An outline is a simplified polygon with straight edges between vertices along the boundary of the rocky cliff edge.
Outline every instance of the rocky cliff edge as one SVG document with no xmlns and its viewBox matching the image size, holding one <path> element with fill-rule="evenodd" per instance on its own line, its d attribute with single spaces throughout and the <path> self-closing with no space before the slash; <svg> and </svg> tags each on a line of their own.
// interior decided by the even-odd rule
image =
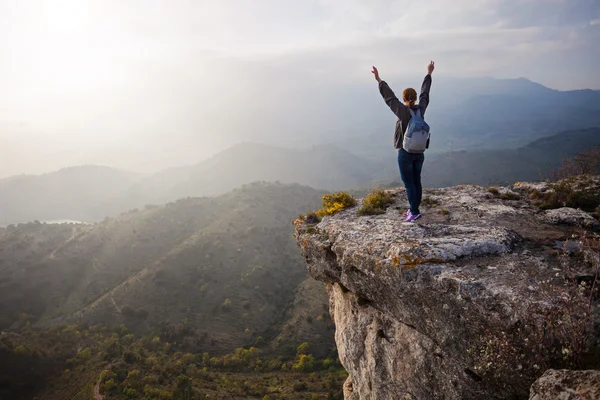
<svg viewBox="0 0 600 400">
<path fill-rule="evenodd" d="M 466 185 L 449 188 L 425 190 L 422 219 L 412 224 L 402 222 L 407 204 L 403 189 L 389 190 L 396 202 L 382 215 L 358 216 L 357 207 L 346 209 L 315 224 L 302 219 L 295 221 L 297 241 L 305 257 L 310 275 L 325 283 L 330 300 L 330 311 L 336 326 L 335 338 L 341 361 L 349 374 L 344 390 L 346 399 L 528 399 L 531 384 L 549 368 L 598 369 L 600 328 L 598 303 L 590 295 L 596 268 L 594 231 L 598 229 L 598 220 L 589 213 L 573 208 L 562 208 L 544 211 L 533 204 L 536 198 L 550 198 L 554 188 L 551 184 L 520 184 L 505 188 L 488 188 Z M 600 179 L 586 178 L 585 182 L 577 185 L 600 194 Z"/>
</svg>

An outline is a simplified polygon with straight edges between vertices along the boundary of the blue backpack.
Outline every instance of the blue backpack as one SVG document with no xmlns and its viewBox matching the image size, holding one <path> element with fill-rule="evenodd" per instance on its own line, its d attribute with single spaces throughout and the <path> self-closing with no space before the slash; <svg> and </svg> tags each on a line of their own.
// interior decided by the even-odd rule
<svg viewBox="0 0 600 400">
<path fill-rule="evenodd" d="M 430 137 L 430 127 L 421 116 L 420 109 L 415 112 L 411 109 L 409 109 L 412 117 L 409 122 L 403 139 L 403 149 L 410 153 L 423 153 L 428 146 L 428 142 Z"/>
</svg>

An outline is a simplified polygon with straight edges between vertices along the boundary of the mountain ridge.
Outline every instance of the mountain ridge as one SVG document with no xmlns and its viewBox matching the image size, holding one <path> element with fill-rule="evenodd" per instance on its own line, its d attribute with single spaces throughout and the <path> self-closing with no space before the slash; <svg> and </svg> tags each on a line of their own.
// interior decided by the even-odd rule
<svg viewBox="0 0 600 400">
<path fill-rule="evenodd" d="M 187 167 L 176 167 L 148 176 L 125 172 L 114 181 L 93 179 L 93 174 L 78 180 L 68 178 L 64 171 L 83 174 L 88 168 L 64 170 L 52 174 L 0 182 L 0 225 L 26 221 L 66 219 L 88 222 L 99 221 L 106 217 L 151 204 L 160 204 L 191 196 L 218 196 L 242 185 L 257 181 L 296 183 L 331 191 L 346 189 L 366 189 L 374 185 L 397 180 L 398 172 L 389 131 L 385 147 L 378 147 L 377 153 L 370 157 L 361 156 L 332 144 L 309 147 L 302 149 L 290 149 L 256 143 L 244 143 L 233 146 L 209 159 Z M 600 127 L 567 131 L 537 139 L 524 146 L 513 149 L 485 149 L 437 153 L 427 152 L 423 180 L 428 187 L 450 186 L 461 183 L 490 184 L 521 180 L 538 180 L 550 169 L 558 166 L 562 159 L 600 143 Z M 443 133 L 432 132 L 432 149 L 443 147 Z M 61 175 L 64 182 L 57 188 L 46 178 Z M 25 186 L 14 193 L 15 182 L 35 182 L 31 186 Z M 120 170 L 98 168 L 93 171 L 109 171 L 118 175 Z M 27 200 L 18 193 L 29 193 Z M 509 141 L 515 135 L 502 138 Z M 72 189 L 77 195 L 69 194 Z M 36 182 L 45 182 L 42 186 Z"/>
</svg>

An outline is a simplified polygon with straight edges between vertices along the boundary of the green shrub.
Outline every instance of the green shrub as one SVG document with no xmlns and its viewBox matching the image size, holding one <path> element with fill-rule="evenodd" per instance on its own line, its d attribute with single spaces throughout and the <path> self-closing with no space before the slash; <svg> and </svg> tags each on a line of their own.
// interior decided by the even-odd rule
<svg viewBox="0 0 600 400">
<path fill-rule="evenodd" d="M 135 312 L 134 308 L 128 305 L 124 305 L 121 309 L 121 314 L 128 317 L 131 317 L 135 316 Z"/>
<path fill-rule="evenodd" d="M 30 352 L 26 347 L 22 345 L 19 345 L 15 347 L 13 351 L 15 355 L 20 356 L 25 356 L 30 354 Z"/>
<path fill-rule="evenodd" d="M 520 196 L 519 195 L 512 192 L 508 192 L 502 193 L 495 187 L 488 187 L 487 191 L 493 195 L 497 198 L 504 200 L 519 200 Z"/>
<path fill-rule="evenodd" d="M 356 205 L 356 201 L 351 195 L 344 191 L 336 193 L 327 194 L 322 197 L 322 208 L 316 212 L 319 217 L 329 215 L 333 215 L 342 210 Z"/>
<path fill-rule="evenodd" d="M 368 194 L 358 212 L 359 215 L 372 215 L 383 214 L 388 206 L 394 203 L 394 200 L 391 194 L 384 191 L 385 190 L 378 189 Z"/>
<path fill-rule="evenodd" d="M 314 356 L 309 354 L 302 354 L 299 355 L 295 364 L 293 364 L 292 369 L 295 372 L 308 372 L 314 370 L 316 365 L 316 360 Z"/>
<path fill-rule="evenodd" d="M 89 360 L 91 357 L 92 356 L 91 349 L 87 348 L 78 352 L 77 357 L 78 359 L 83 360 Z"/>
<path fill-rule="evenodd" d="M 222 304 L 221 306 L 222 310 L 227 311 L 229 311 L 232 307 L 232 303 L 231 299 L 227 298 Z"/>
<path fill-rule="evenodd" d="M 520 196 L 518 194 L 510 192 L 505 192 L 507 193 L 502 193 L 499 197 L 500 199 L 507 200 L 519 200 L 520 198 Z"/>
<path fill-rule="evenodd" d="M 436 199 L 432 198 L 429 196 L 424 196 L 422 200 L 422 204 L 426 205 L 425 206 L 433 208 L 434 207 L 438 205 L 439 203 Z"/>
<path fill-rule="evenodd" d="M 308 342 L 304 342 L 298 346 L 297 349 L 297 355 L 308 354 L 309 348 L 310 346 Z"/>
<path fill-rule="evenodd" d="M 306 391 L 308 388 L 305 382 L 295 382 L 293 385 L 293 391 L 296 392 Z"/>
<path fill-rule="evenodd" d="M 555 184 L 551 185 L 547 191 L 543 193 L 535 191 L 531 193 L 529 197 L 536 200 L 533 204 L 543 210 L 554 209 L 563 207 L 578 208 L 588 212 L 593 212 L 596 208 L 600 206 L 600 194 L 587 188 L 589 181 L 582 177 L 578 179 L 569 179 L 563 180 Z"/>
<path fill-rule="evenodd" d="M 132 399 L 136 399 L 138 398 L 138 394 L 136 390 L 132 388 L 126 388 L 123 390 L 123 394 L 124 394 L 126 398 Z"/>
<path fill-rule="evenodd" d="M 309 211 L 306 215 L 304 219 L 305 219 L 306 223 L 311 224 L 316 224 L 320 222 L 322 220 L 321 219 L 317 213 L 318 212 L 313 211 Z"/>
</svg>

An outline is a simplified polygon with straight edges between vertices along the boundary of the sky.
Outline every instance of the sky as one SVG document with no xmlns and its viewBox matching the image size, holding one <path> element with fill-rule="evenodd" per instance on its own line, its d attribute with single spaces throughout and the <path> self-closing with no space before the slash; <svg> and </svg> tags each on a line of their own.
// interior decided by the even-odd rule
<svg viewBox="0 0 600 400">
<path fill-rule="evenodd" d="M 421 75 L 430 59 L 436 60 L 436 76 L 458 77 L 527 78 L 558 90 L 589 88 L 600 89 L 600 52 L 597 45 L 600 38 L 600 0 L 433 0 L 429 1 L 357 0 L 160 0 L 0 0 L 0 159 L 0 177 L 20 173 L 38 173 L 74 164 L 94 163 L 147 171 L 196 161 L 239 141 L 254 137 L 251 133 L 269 128 L 268 113 L 283 98 L 293 97 L 295 88 L 334 87 L 372 83 L 370 67 L 377 64 L 382 76 Z M 265 123 L 243 126 L 249 113 L 265 115 Z M 295 112 L 293 105 L 283 112 Z"/>
</svg>

